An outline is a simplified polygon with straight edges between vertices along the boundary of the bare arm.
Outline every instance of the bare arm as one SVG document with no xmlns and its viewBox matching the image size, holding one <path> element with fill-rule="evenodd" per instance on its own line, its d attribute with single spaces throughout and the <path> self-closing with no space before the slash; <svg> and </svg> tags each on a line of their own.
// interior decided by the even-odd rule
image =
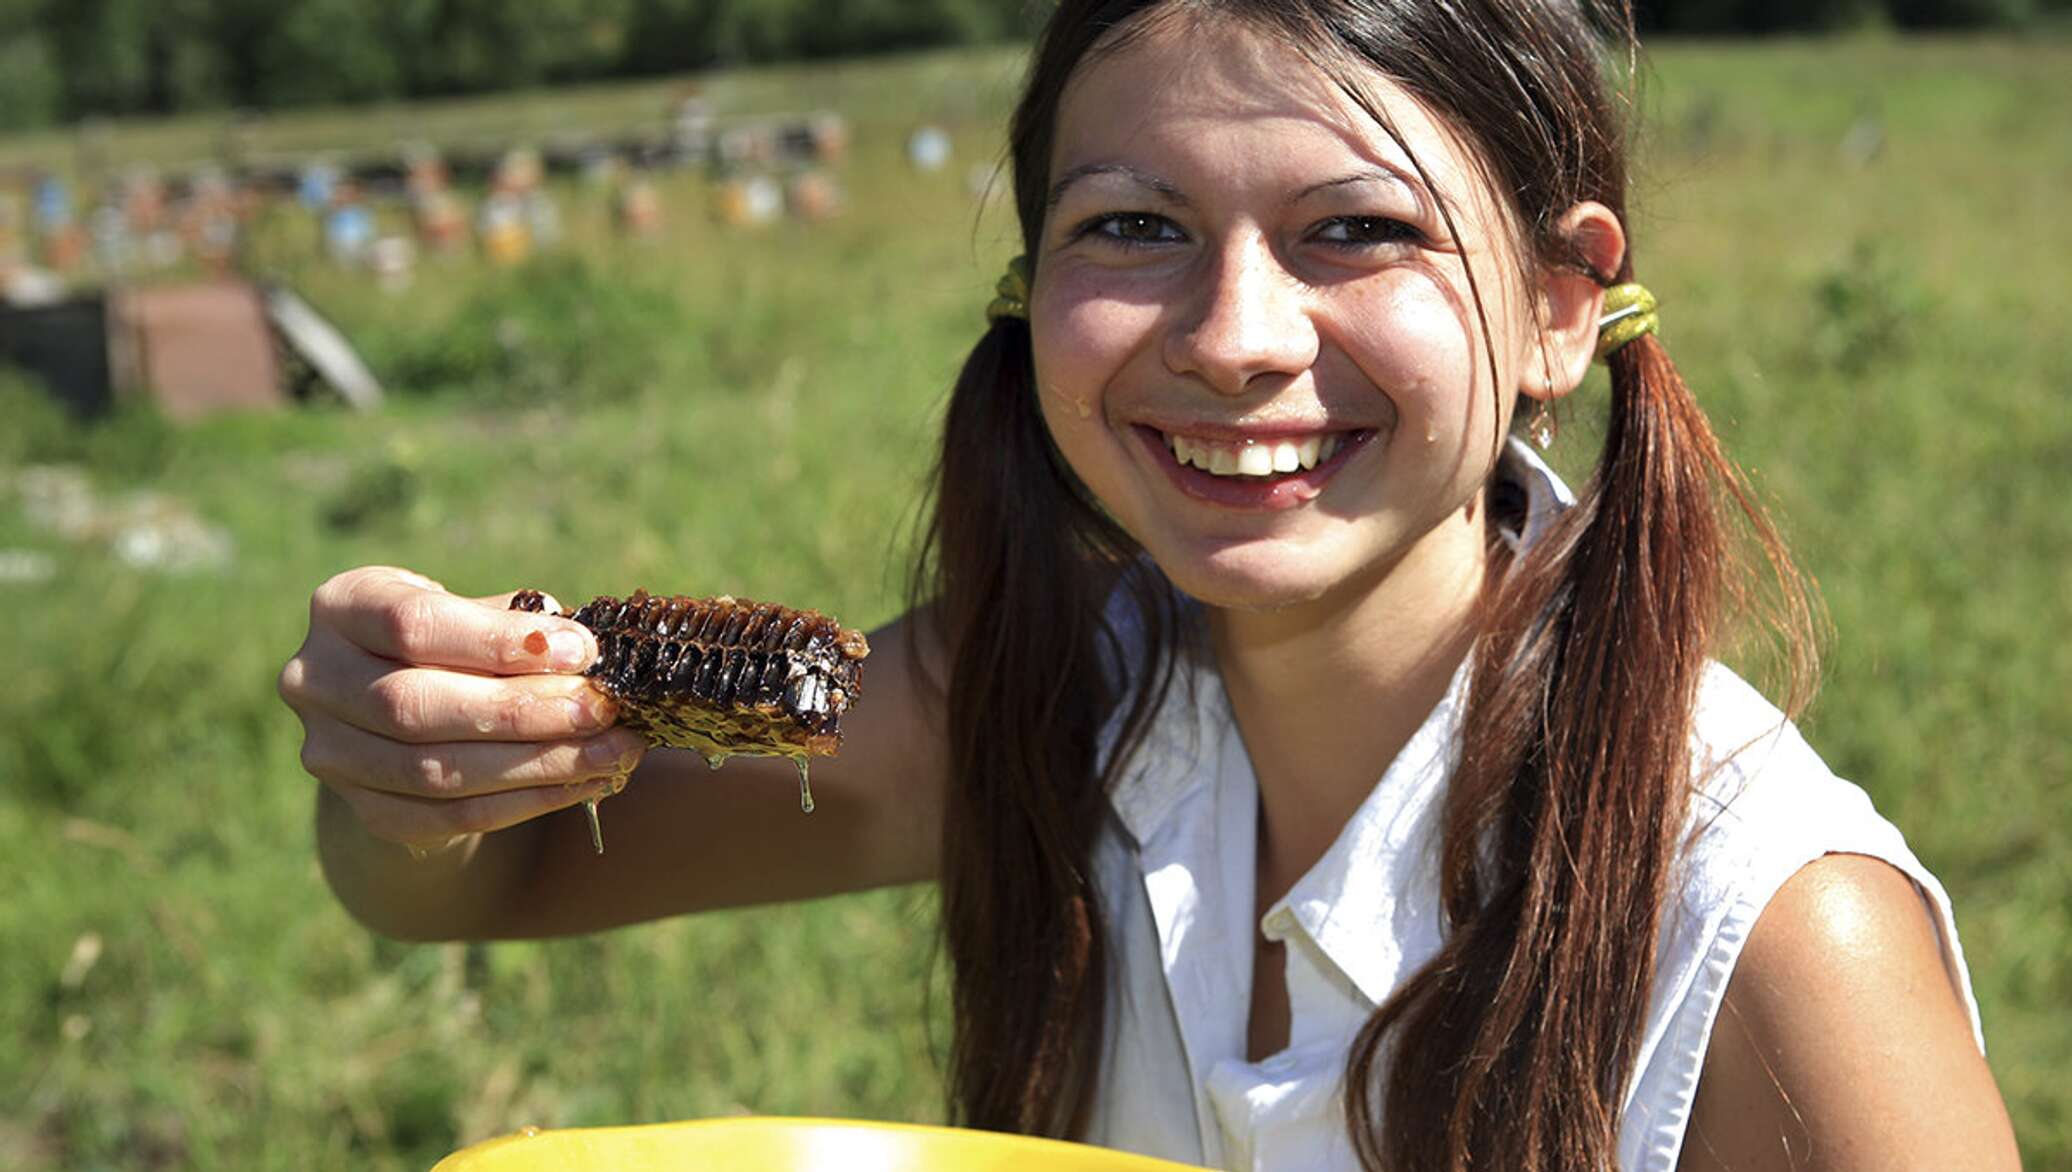
<svg viewBox="0 0 2072 1172">
<path fill-rule="evenodd" d="M 904 621 L 874 632 L 861 700 L 845 719 L 843 752 L 813 764 L 816 813 L 800 813 L 794 768 L 786 761 L 738 759 L 713 773 L 694 755 L 664 750 L 647 755 L 629 785 L 612 775 L 641 741 L 621 728 L 601 731 L 610 709 L 580 714 L 596 695 L 578 676 L 547 672 L 530 634 L 581 629 L 552 617 L 505 612 L 501 599 L 463 600 L 408 572 L 370 568 L 334 578 L 313 599 L 311 637 L 282 672 L 281 691 L 306 724 L 304 764 L 320 781 L 318 847 L 328 881 L 345 906 L 375 931 L 412 940 L 572 934 L 704 908 L 803 898 L 924 879 L 935 873 L 946 744 L 907 646 Z M 624 789 L 602 805 L 608 853 L 594 854 L 579 803 Z M 451 663 L 479 651 L 481 662 Z"/>
<path fill-rule="evenodd" d="M 1938 933 L 1919 892 L 1905 875 L 1879 859 L 1833 854 L 1805 867 L 1784 886 L 1758 921 L 1729 985 L 1709 1048 L 1679 1166 L 1682 1172 L 1770 1172 L 1774 1170 L 2019 1169 L 2019 1159 L 2006 1111 L 1942 959 Z"/>
</svg>

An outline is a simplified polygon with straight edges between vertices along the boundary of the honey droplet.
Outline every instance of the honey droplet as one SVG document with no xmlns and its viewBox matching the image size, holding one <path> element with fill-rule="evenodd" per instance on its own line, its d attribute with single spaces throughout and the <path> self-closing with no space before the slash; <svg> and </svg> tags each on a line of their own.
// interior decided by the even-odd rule
<svg viewBox="0 0 2072 1172">
<path fill-rule="evenodd" d="M 590 799 L 583 803 L 588 822 L 595 853 L 601 856 L 604 852 L 604 848 L 601 831 L 601 823 L 599 813 L 599 802 L 595 799 Z"/>
<path fill-rule="evenodd" d="M 1093 412 L 1091 400 L 1087 396 L 1071 394 L 1055 387 L 1046 387 L 1043 391 L 1070 405 L 1078 418 L 1083 420 L 1091 417 Z"/>
<path fill-rule="evenodd" d="M 793 758 L 799 778 L 800 788 L 800 807 L 802 812 L 809 814 L 815 810 L 815 803 L 810 788 L 808 760 L 804 757 Z"/>
</svg>

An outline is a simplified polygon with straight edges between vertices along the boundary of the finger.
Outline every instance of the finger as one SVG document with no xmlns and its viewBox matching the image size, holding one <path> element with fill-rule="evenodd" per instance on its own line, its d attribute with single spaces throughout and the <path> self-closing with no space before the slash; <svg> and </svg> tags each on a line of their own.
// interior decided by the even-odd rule
<svg viewBox="0 0 2072 1172">
<path fill-rule="evenodd" d="M 460 836 L 499 831 L 587 801 L 597 801 L 617 793 L 624 783 L 623 777 L 575 784 L 538 787 L 487 794 L 454 801 L 427 800 L 373 790 L 345 789 L 340 791 L 363 825 L 377 837 L 402 844 L 423 847 L 444 847 Z"/>
<path fill-rule="evenodd" d="M 401 666 L 354 647 L 340 647 L 325 658 L 320 679 L 309 679 L 313 669 L 305 664 L 298 679 L 309 704 L 352 726 L 383 737 L 414 744 L 460 741 L 533 742 L 589 736 L 610 727 L 618 717 L 617 704 L 581 676 L 559 675 L 490 676 L 445 669 Z"/>
<path fill-rule="evenodd" d="M 527 788 L 556 787 L 578 782 L 625 776 L 635 767 L 647 747 L 644 737 L 628 729 L 617 729 L 579 740 L 533 743 L 464 742 L 409 744 L 374 735 L 341 722 L 314 722 L 305 740 L 302 762 L 308 773 L 344 792 L 348 788 L 368 789 L 421 799 L 450 801 Z"/>
<path fill-rule="evenodd" d="M 447 588 L 441 583 L 415 571 L 399 567 L 370 567 L 373 569 L 383 571 L 400 580 L 414 584 L 430 590 L 445 592 Z"/>
<path fill-rule="evenodd" d="M 557 616 L 501 609 L 425 586 L 395 570 L 372 568 L 342 574 L 320 588 L 312 600 L 312 622 L 336 629 L 353 644 L 376 655 L 406 664 L 446 667 L 497 675 L 580 671 L 597 657 L 595 637 L 583 626 Z"/>
</svg>

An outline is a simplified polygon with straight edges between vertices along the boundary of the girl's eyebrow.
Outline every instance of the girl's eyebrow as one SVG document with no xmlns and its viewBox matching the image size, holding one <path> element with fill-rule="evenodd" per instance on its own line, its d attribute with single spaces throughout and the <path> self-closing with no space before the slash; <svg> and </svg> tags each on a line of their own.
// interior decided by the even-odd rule
<svg viewBox="0 0 2072 1172">
<path fill-rule="evenodd" d="M 1373 183 L 1391 185 L 1404 190 L 1423 207 L 1429 204 L 1429 196 L 1424 184 L 1392 169 L 1378 167 L 1365 169 L 1312 184 L 1294 193 L 1286 202 L 1291 206 L 1324 191 L 1342 187 Z"/>
<path fill-rule="evenodd" d="M 1172 204 L 1188 206 L 1190 202 L 1172 183 L 1156 175 L 1126 164 L 1113 162 L 1084 164 L 1064 172 L 1050 188 L 1046 206 L 1054 208 L 1060 201 L 1068 188 L 1081 180 L 1098 175 L 1118 175 L 1157 194 Z"/>
<path fill-rule="evenodd" d="M 1063 173 L 1051 187 L 1045 205 L 1053 209 L 1072 185 L 1087 178 L 1103 175 L 1115 175 L 1147 189 L 1173 204 L 1184 207 L 1192 203 L 1175 185 L 1160 176 L 1125 163 L 1097 162 L 1075 167 Z M 1285 202 L 1291 206 L 1322 192 L 1341 187 L 1365 184 L 1385 184 L 1403 189 L 1422 206 L 1430 206 L 1429 193 L 1422 183 L 1391 168 L 1374 167 L 1331 178 L 1307 186 L 1292 194 Z"/>
</svg>

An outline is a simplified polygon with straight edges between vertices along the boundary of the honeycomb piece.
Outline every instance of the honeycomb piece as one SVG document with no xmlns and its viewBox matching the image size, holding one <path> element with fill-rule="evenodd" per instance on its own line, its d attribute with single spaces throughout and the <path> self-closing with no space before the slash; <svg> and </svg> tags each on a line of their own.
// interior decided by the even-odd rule
<svg viewBox="0 0 2072 1172">
<path fill-rule="evenodd" d="M 603 595 L 562 616 L 587 626 L 596 635 L 601 655 L 586 673 L 594 685 L 619 704 L 621 723 L 646 735 L 651 744 L 695 749 L 714 765 L 733 755 L 782 755 L 803 765 L 808 757 L 835 754 L 841 742 L 840 718 L 858 698 L 862 661 L 870 652 L 864 635 L 820 613 L 731 598 L 656 597 L 640 589 L 625 600 Z M 544 595 L 525 589 L 512 598 L 511 610 L 545 612 Z"/>
</svg>

